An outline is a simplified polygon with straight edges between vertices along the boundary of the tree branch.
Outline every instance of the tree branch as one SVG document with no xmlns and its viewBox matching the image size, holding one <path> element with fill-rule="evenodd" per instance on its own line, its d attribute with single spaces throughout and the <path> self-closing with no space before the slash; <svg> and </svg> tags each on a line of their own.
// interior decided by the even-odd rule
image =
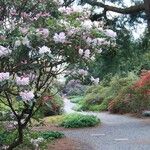
<svg viewBox="0 0 150 150">
<path fill-rule="evenodd" d="M 138 13 L 142 11 L 145 11 L 144 3 L 139 4 L 134 6 L 132 6 L 125 8 L 121 8 L 108 5 L 105 5 L 105 4 L 101 2 L 97 2 L 96 0 L 83 0 L 83 2 L 88 4 L 92 6 L 97 6 L 103 8 L 107 11 L 111 11 L 123 14 L 129 14 Z"/>
</svg>

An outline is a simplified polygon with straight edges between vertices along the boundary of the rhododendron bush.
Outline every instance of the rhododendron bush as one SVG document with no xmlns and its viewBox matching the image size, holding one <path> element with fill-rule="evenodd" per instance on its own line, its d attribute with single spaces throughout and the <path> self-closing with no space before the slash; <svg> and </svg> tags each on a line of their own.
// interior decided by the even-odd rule
<svg viewBox="0 0 150 150">
<path fill-rule="evenodd" d="M 6 145 L 5 149 L 12 149 L 14 148 L 23 142 L 23 130 L 27 127 L 30 120 L 41 106 L 41 98 L 45 91 L 53 86 L 53 81 L 57 76 L 67 69 L 70 65 L 75 64 L 78 66 L 82 63 L 85 67 L 94 59 L 95 55 L 100 55 L 102 47 L 114 46 L 115 42 L 116 33 L 109 29 L 103 29 L 103 22 L 91 22 L 88 18 L 91 12 L 87 8 L 77 7 L 61 7 L 59 3 L 48 0 L 27 0 L 23 1 L 13 0 L 15 1 L 7 0 L 0 7 L 1 18 L 0 23 L 0 96 L 0 102 L 4 104 L 13 114 L 12 125 L 15 121 L 15 127 L 11 130 L 17 130 L 18 133 L 10 145 Z M 87 75 L 89 73 L 83 70 L 79 70 L 79 74 L 83 76 Z M 91 77 L 92 82 L 98 84 L 99 80 L 98 78 Z"/>
</svg>

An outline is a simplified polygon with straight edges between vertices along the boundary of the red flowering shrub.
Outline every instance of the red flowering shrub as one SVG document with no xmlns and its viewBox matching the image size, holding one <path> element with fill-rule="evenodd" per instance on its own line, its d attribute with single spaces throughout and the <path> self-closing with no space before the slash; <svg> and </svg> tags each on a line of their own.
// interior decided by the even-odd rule
<svg viewBox="0 0 150 150">
<path fill-rule="evenodd" d="M 129 88 L 125 88 L 123 89 L 122 89 L 118 95 L 110 102 L 108 106 L 108 110 L 112 113 L 117 113 L 121 114 L 128 113 L 130 110 L 130 106 L 131 94 L 128 94 Z"/>
<path fill-rule="evenodd" d="M 139 80 L 131 86 L 130 86 L 126 89 L 120 92 L 109 104 L 108 110 L 112 113 L 125 113 L 129 112 L 139 114 L 144 110 L 150 110 L 150 70 L 148 71 L 146 71 L 142 72 L 142 73 Z"/>
<path fill-rule="evenodd" d="M 150 86 L 149 88 L 150 84 L 150 69 L 149 71 L 145 71 L 141 73 L 140 79 L 134 84 L 133 89 L 138 90 L 136 89 L 143 88 L 143 94 L 148 94 L 149 96 L 150 92 Z"/>
</svg>

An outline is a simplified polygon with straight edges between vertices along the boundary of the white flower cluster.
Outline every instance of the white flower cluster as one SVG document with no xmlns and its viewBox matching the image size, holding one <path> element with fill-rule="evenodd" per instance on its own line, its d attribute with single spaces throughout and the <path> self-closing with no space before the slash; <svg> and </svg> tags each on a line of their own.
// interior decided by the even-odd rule
<svg viewBox="0 0 150 150">
<path fill-rule="evenodd" d="M 114 31 L 110 29 L 106 29 L 104 32 L 106 35 L 112 38 L 116 38 L 117 35 L 115 31 L 114 33 Z"/>
<path fill-rule="evenodd" d="M 102 23 L 98 21 L 93 21 L 93 22 L 89 19 L 87 19 L 83 21 L 81 25 L 83 29 L 89 30 L 93 28 L 101 29 Z"/>
<path fill-rule="evenodd" d="M 22 77 L 24 76 L 20 77 L 17 76 L 16 79 L 16 84 L 19 85 L 24 85 L 22 86 L 26 85 L 29 85 L 29 77 Z"/>
<path fill-rule="evenodd" d="M 68 28 L 67 34 L 68 36 L 72 36 L 73 37 L 77 32 L 78 34 L 79 30 L 78 28 L 70 28 L 69 30 Z"/>
<path fill-rule="evenodd" d="M 83 69 L 79 69 L 78 72 L 79 74 L 83 76 L 87 76 L 88 75 L 88 71 L 87 71 Z"/>
<path fill-rule="evenodd" d="M 86 49 L 84 52 L 83 49 L 79 49 L 79 53 L 82 57 L 83 55 L 83 58 L 87 59 L 91 57 L 90 56 L 91 53 L 89 49 Z"/>
<path fill-rule="evenodd" d="M 45 53 L 49 53 L 50 55 L 51 51 L 50 48 L 47 47 L 47 46 L 43 46 L 39 48 L 39 54 L 41 54 L 41 55 Z"/>
<path fill-rule="evenodd" d="M 61 7 L 58 9 L 61 13 L 65 13 L 65 14 L 69 15 L 73 13 L 79 13 L 83 12 L 83 8 L 80 6 L 74 6 L 74 5 L 70 7 L 64 7 L 66 6 Z"/>
<path fill-rule="evenodd" d="M 27 102 L 31 101 L 34 97 L 34 95 L 33 91 L 23 91 L 25 92 L 21 92 L 19 93 L 23 101 Z"/>
<path fill-rule="evenodd" d="M 36 139 L 31 139 L 30 142 L 34 145 L 36 150 L 39 148 L 39 144 L 43 142 L 44 140 L 44 138 L 40 137 Z"/>
<path fill-rule="evenodd" d="M 0 45 L 0 57 L 4 57 L 10 55 L 12 51 L 8 48 L 4 47 Z"/>
<path fill-rule="evenodd" d="M 64 32 L 59 32 L 61 33 L 55 33 L 55 36 L 54 34 L 53 38 L 56 44 L 57 43 L 65 43 L 66 41 L 66 36 Z"/>
<path fill-rule="evenodd" d="M 110 45 L 110 41 L 106 40 L 108 39 L 102 38 L 95 38 L 93 39 L 89 37 L 83 37 L 83 38 L 85 41 L 89 46 L 93 46 L 93 47 L 97 46 Z"/>
<path fill-rule="evenodd" d="M 8 72 L 1 72 L 0 75 L 0 82 L 7 80 L 10 78 L 10 73 Z"/>
<path fill-rule="evenodd" d="M 99 83 L 99 78 L 93 78 L 91 75 L 91 82 L 92 82 L 96 85 L 100 84 Z"/>
<path fill-rule="evenodd" d="M 15 41 L 15 42 L 14 46 L 17 47 L 21 45 L 22 44 L 28 47 L 29 47 L 30 43 L 30 42 L 27 36 L 25 37 L 21 40 L 19 40 Z"/>
</svg>

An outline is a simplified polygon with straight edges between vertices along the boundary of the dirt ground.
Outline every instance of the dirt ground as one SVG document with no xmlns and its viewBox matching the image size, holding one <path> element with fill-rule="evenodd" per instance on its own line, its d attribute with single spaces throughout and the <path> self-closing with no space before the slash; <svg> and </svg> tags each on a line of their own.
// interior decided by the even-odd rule
<svg viewBox="0 0 150 150">
<path fill-rule="evenodd" d="M 79 139 L 73 139 L 66 137 L 59 139 L 56 140 L 52 143 L 48 145 L 48 149 L 46 150 L 92 150 L 92 148 L 86 143 L 82 143 L 84 142 L 77 140 Z M 35 127 L 31 130 L 38 131 L 58 131 L 62 132 L 60 131 L 71 130 L 76 130 L 74 129 L 66 129 L 62 127 L 58 127 L 55 125 L 48 125 L 44 126 Z"/>
<path fill-rule="evenodd" d="M 80 142 L 80 141 L 65 137 L 66 138 L 58 139 L 52 144 L 48 145 L 48 150 L 93 150 L 85 143 Z"/>
</svg>

